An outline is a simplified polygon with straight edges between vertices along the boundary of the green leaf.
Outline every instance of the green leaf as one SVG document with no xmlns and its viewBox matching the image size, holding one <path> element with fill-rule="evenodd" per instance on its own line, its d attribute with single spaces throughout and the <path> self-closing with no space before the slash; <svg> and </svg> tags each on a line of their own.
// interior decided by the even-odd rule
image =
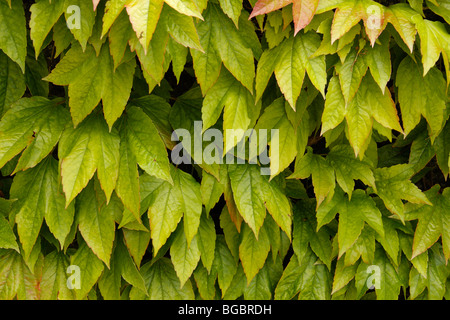
<svg viewBox="0 0 450 320">
<path fill-rule="evenodd" d="M 127 109 L 125 125 L 127 129 L 127 138 L 128 144 L 140 167 L 149 174 L 167 181 L 172 182 L 166 148 L 165 147 L 152 120 L 146 115 L 142 109 L 135 107 L 131 107 Z"/>
<path fill-rule="evenodd" d="M 197 4 L 197 1 L 193 0 L 165 0 L 166 5 L 167 4 L 176 10 L 183 15 L 192 16 L 200 19 L 203 20 L 203 19 L 200 8 Z"/>
<path fill-rule="evenodd" d="M 203 265 L 210 274 L 212 266 L 214 260 L 215 252 L 216 237 L 215 226 L 213 219 L 209 216 L 203 213 L 202 214 L 198 231 L 196 236 L 199 250 L 201 254 L 201 260 Z"/>
<path fill-rule="evenodd" d="M 223 109 L 224 109 L 223 120 L 223 129 L 225 133 L 224 138 L 224 154 L 234 147 L 244 136 L 251 123 L 256 121 L 256 119 L 259 114 L 260 104 L 255 105 L 255 102 L 250 92 L 245 88 L 227 71 L 223 70 L 215 85 L 207 93 L 203 102 L 202 111 L 202 119 L 204 123 L 203 130 L 207 129 L 216 123 Z M 227 129 L 233 129 L 232 134 L 227 133 Z"/>
<path fill-rule="evenodd" d="M 177 42 L 186 47 L 189 47 L 203 52 L 203 49 L 200 43 L 199 37 L 197 31 L 195 27 L 193 18 L 179 13 L 175 10 L 168 6 L 164 6 L 161 14 L 160 21 L 166 25 L 167 31 L 173 38 Z"/>
<path fill-rule="evenodd" d="M 180 288 L 183 287 L 186 282 L 191 276 L 199 261 L 201 252 L 200 252 L 197 239 L 199 237 L 194 237 L 191 241 L 189 245 L 188 244 L 184 230 L 183 225 L 180 225 L 180 227 L 175 234 L 170 250 L 170 254 L 173 265 L 178 277 L 180 280 Z"/>
<path fill-rule="evenodd" d="M 328 86 L 325 101 L 324 110 L 322 116 L 322 124 L 321 135 L 328 131 L 337 127 L 345 118 L 346 110 L 346 106 L 343 94 L 340 85 L 338 76 L 333 76 L 330 80 Z"/>
<path fill-rule="evenodd" d="M 375 253 L 375 257 L 374 264 L 379 267 L 379 271 L 378 275 L 380 276 L 379 287 L 375 286 L 375 291 L 378 299 L 383 300 L 397 300 L 400 292 L 400 285 L 399 276 L 395 268 L 394 268 L 385 254 L 383 250 L 378 249 Z"/>
<path fill-rule="evenodd" d="M 363 149 L 365 144 L 369 141 L 368 139 L 371 133 L 373 120 L 375 120 L 385 128 L 403 132 L 399 122 L 396 108 L 389 91 L 387 91 L 383 94 L 381 90 L 371 76 L 367 75 L 363 79 L 359 88 L 354 98 L 350 103 L 346 115 L 348 130 L 349 141 L 353 148 L 357 157 Z"/>
<path fill-rule="evenodd" d="M 407 259 L 410 260 L 414 267 L 413 269 L 417 270 L 417 271 L 423 278 L 427 278 L 428 262 L 428 252 L 418 255 L 412 259 L 413 235 L 404 235 L 403 233 L 399 233 L 399 240 L 400 246 Z"/>
<path fill-rule="evenodd" d="M 161 247 L 166 241 L 169 236 L 175 229 L 182 217 L 184 216 L 184 231 L 188 245 L 189 245 L 197 232 L 199 226 L 202 209 L 200 190 L 200 185 L 189 175 L 178 169 L 171 168 L 171 173 L 174 184 L 172 185 L 165 181 L 147 175 L 141 176 L 141 179 L 145 179 L 140 187 L 148 192 L 147 200 L 149 204 L 148 214 L 150 222 L 151 236 L 154 250 L 155 255 Z"/>
<path fill-rule="evenodd" d="M 192 176 L 180 170 L 175 170 L 173 177 L 175 185 L 178 189 L 182 205 L 183 214 L 184 231 L 188 245 L 189 246 L 197 233 L 199 227 L 202 210 L 202 206 L 200 190 L 200 186 Z"/>
<path fill-rule="evenodd" d="M 298 299 L 301 300 L 330 300 L 331 296 L 331 276 L 324 264 L 317 263 L 314 259 L 310 259 L 306 268 L 302 276 L 302 287 L 299 294 Z"/>
<path fill-rule="evenodd" d="M 202 172 L 202 177 L 200 189 L 202 198 L 202 202 L 205 207 L 206 211 L 208 215 L 213 207 L 217 204 L 220 198 L 224 192 L 225 186 L 225 181 L 221 180 L 220 182 L 213 176 L 206 172 Z M 220 172 L 220 173 L 225 172 L 226 175 L 226 166 L 222 166 Z M 222 178 L 227 179 L 227 175 Z"/>
<path fill-rule="evenodd" d="M 400 247 L 399 242 L 399 238 L 398 233 L 396 227 L 398 227 L 398 222 L 394 219 L 383 217 L 384 237 L 383 237 L 378 234 L 376 236 L 376 240 L 382 245 L 385 250 L 386 254 L 390 257 L 392 262 L 395 267 L 398 267 L 398 255 Z"/>
<path fill-rule="evenodd" d="M 250 228 L 245 224 L 241 230 L 241 235 L 242 239 L 239 248 L 239 256 L 245 273 L 247 278 L 248 285 L 264 265 L 270 250 L 270 243 L 269 236 L 265 228 L 263 227 L 259 230 L 257 239 L 255 235 Z"/>
<path fill-rule="evenodd" d="M 110 264 L 104 271 L 101 276 L 98 282 L 98 288 L 104 300 L 120 300 L 120 291 L 122 283 L 121 265 L 116 253 L 116 249 L 114 249 L 114 253 L 111 255 Z"/>
<path fill-rule="evenodd" d="M 102 273 L 104 268 L 104 265 L 101 260 L 97 258 L 97 257 L 88 246 L 83 242 L 77 250 L 74 255 L 71 256 L 70 260 L 70 264 L 78 266 L 80 271 L 80 288 L 73 288 L 77 299 L 82 299 L 86 296 L 97 281 Z"/>
<path fill-rule="evenodd" d="M 239 19 L 243 5 L 241 1 L 237 0 L 219 0 L 219 3 L 221 8 L 226 15 L 233 21 L 237 28 L 239 28 Z"/>
<path fill-rule="evenodd" d="M 124 8 L 126 3 L 130 1 L 127 0 L 109 0 L 106 4 L 105 12 L 103 18 L 103 24 L 101 36 L 103 37 L 108 31 L 111 27 L 116 19 L 120 14 Z"/>
<path fill-rule="evenodd" d="M 232 22 L 222 11 L 217 5 L 211 4 L 205 12 L 205 23 L 209 24 L 211 20 L 211 32 L 210 36 L 218 55 L 221 59 L 224 65 L 235 77 L 239 81 L 252 93 L 253 91 L 253 81 L 255 73 L 253 53 L 245 40 L 237 30 L 235 26 Z"/>
<path fill-rule="evenodd" d="M 256 95 L 255 100 L 259 101 L 263 95 L 264 92 L 275 69 L 275 67 L 280 59 L 282 51 L 280 50 L 286 45 L 279 45 L 264 51 L 261 56 L 258 62 L 256 73 L 255 83 Z"/>
<path fill-rule="evenodd" d="M 426 131 L 422 131 L 416 139 L 412 142 L 411 146 L 411 150 L 408 163 L 414 166 L 415 172 L 418 172 L 424 168 L 435 155 L 436 153 L 432 145 L 431 144 L 431 140 L 428 136 Z"/>
<path fill-rule="evenodd" d="M 238 272 L 238 265 L 235 259 L 231 253 L 227 245 L 223 236 L 218 235 L 216 239 L 215 254 L 214 260 L 211 272 L 217 272 L 218 276 L 218 282 L 219 286 L 222 291 L 222 298 L 227 291 L 232 283 L 234 275 Z"/>
<path fill-rule="evenodd" d="M 242 296 L 245 288 L 247 287 L 246 277 L 241 264 L 238 267 L 237 271 L 234 276 L 230 285 L 227 290 L 223 296 L 224 301 L 225 300 L 234 300 Z"/>
<path fill-rule="evenodd" d="M 331 294 L 335 293 L 346 286 L 355 276 L 358 265 L 357 264 L 348 266 L 345 266 L 345 264 L 344 259 L 339 259 L 337 260 L 336 269 L 334 275 Z"/>
<path fill-rule="evenodd" d="M 109 268 L 115 233 L 115 225 L 114 216 L 115 204 L 113 200 L 108 204 L 105 203 L 106 201 L 101 194 L 99 189 L 95 185 L 95 181 L 91 181 L 81 193 L 79 197 L 80 201 L 77 201 L 78 223 L 80 232 L 87 244 L 100 260 L 101 259 Z"/>
<path fill-rule="evenodd" d="M 312 250 L 327 267 L 330 271 L 331 268 L 332 252 L 332 246 L 330 241 L 328 232 L 323 229 L 316 231 L 317 227 L 317 224 L 315 216 L 315 205 L 314 201 L 299 201 L 294 208 L 293 247 L 294 252 L 299 260 L 300 266 L 306 258 L 307 262 L 309 249 L 308 247 L 308 243 Z"/>
<path fill-rule="evenodd" d="M 282 272 L 282 264 L 281 259 L 277 259 L 275 262 L 270 258 L 260 271 L 247 286 L 243 291 L 245 300 L 267 300 L 271 299 L 273 289 L 281 276 Z"/>
<path fill-rule="evenodd" d="M 427 19 L 422 19 L 420 16 L 415 19 L 416 26 L 420 39 L 423 68 L 423 76 L 425 76 L 428 72 L 436 63 L 441 53 L 446 61 L 447 76 L 449 73 L 448 59 L 450 52 L 450 46 L 448 45 L 450 38 L 449 34 L 446 30 L 445 25 L 438 21 L 431 21 Z"/>
<path fill-rule="evenodd" d="M 66 272 L 69 265 L 69 260 L 64 254 L 53 251 L 45 257 L 42 272 L 42 278 L 40 284 L 40 298 L 43 300 L 70 300 L 74 298 L 73 291 L 70 290 L 67 285 L 69 276 Z"/>
<path fill-rule="evenodd" d="M 25 92 L 26 88 L 25 78 L 19 66 L 11 60 L 2 52 L 0 52 L 0 115 L 4 116 L 4 114 L 10 107 L 13 103 L 22 97 Z"/>
<path fill-rule="evenodd" d="M 240 230 L 242 223 L 242 219 L 239 215 L 239 223 L 232 219 L 238 217 L 232 217 L 228 209 L 228 206 L 224 206 L 220 215 L 220 227 L 222 228 L 225 240 L 228 247 L 232 255 L 235 259 L 239 259 Z M 238 230 L 239 227 L 239 232 Z"/>
<path fill-rule="evenodd" d="M 64 3 L 65 5 L 65 0 L 55 0 L 54 2 L 50 2 L 46 0 L 40 0 L 32 5 L 30 8 L 31 13 L 30 24 L 30 37 L 33 41 L 33 45 L 35 49 L 35 55 L 37 59 L 41 50 L 42 45 L 47 35 L 63 13 L 65 8 Z"/>
<path fill-rule="evenodd" d="M 290 260 L 284 270 L 280 280 L 277 285 L 275 289 L 275 300 L 287 300 L 291 299 L 301 290 L 302 280 L 302 275 L 306 267 L 306 264 L 299 264 L 299 260 L 296 255 L 292 255 Z M 312 251 L 308 250 L 309 256 L 311 256 L 311 252 Z"/>
<path fill-rule="evenodd" d="M 37 239 L 44 217 L 51 231 L 59 241 L 62 248 L 65 238 L 69 233 L 73 221 L 74 213 L 74 209 L 73 205 L 65 208 L 63 195 L 60 191 L 59 183 L 58 168 L 56 160 L 49 156 L 38 164 L 36 167 L 18 173 L 11 188 L 11 198 L 18 199 L 14 204 L 12 209 L 16 217 L 19 237 L 24 250 L 25 258 L 29 256 Z"/>
<path fill-rule="evenodd" d="M 411 300 L 415 299 L 423 292 L 426 287 L 426 278 L 423 277 L 415 268 L 411 268 L 410 273 L 409 279 L 410 291 L 410 298 Z"/>
<path fill-rule="evenodd" d="M 331 41 L 334 42 L 345 34 L 355 25 L 362 19 L 364 22 L 366 33 L 373 47 L 378 37 L 384 29 L 386 25 L 384 21 L 384 8 L 385 7 L 374 1 L 368 0 L 357 0 L 355 1 L 344 1 L 338 4 L 338 8 L 335 14 L 331 30 Z"/>
<path fill-rule="evenodd" d="M 274 181 L 269 182 L 267 178 L 260 173 L 261 168 L 257 165 L 249 165 L 237 164 L 228 166 L 228 170 L 234 199 L 240 214 L 254 233 L 257 239 L 259 230 L 263 224 L 266 213 L 266 208 L 279 226 L 290 238 L 291 232 L 291 209 L 289 201 L 279 188 Z"/>
<path fill-rule="evenodd" d="M 398 3 L 390 6 L 386 8 L 385 13 L 385 17 L 388 22 L 392 24 L 412 53 L 417 30 L 414 23 L 412 18 L 418 13 L 406 4 Z M 420 3 L 420 9 L 422 6 Z"/>
<path fill-rule="evenodd" d="M 156 95 L 150 95 L 131 100 L 131 104 L 142 108 L 144 112 L 148 115 L 157 129 L 165 144 L 167 148 L 172 149 L 175 144 L 171 139 L 172 132 L 173 130 L 169 120 L 171 109 L 171 105 L 163 98 Z"/>
<path fill-rule="evenodd" d="M 114 63 L 114 70 L 118 67 L 125 57 L 125 54 L 127 50 L 129 37 L 132 31 L 132 27 L 129 20 L 128 16 L 125 11 L 122 11 L 111 28 L 108 36 L 110 45 L 110 53 L 113 59 Z"/>
<path fill-rule="evenodd" d="M 445 261 L 441 253 L 437 251 L 437 247 L 433 247 L 430 251 L 430 260 L 427 277 L 428 299 L 431 300 L 442 300 L 445 293 L 446 287 L 446 280 L 448 276 L 448 270 L 446 266 Z"/>
<path fill-rule="evenodd" d="M 176 228 L 183 215 L 181 199 L 178 188 L 160 179 L 147 175 L 141 176 L 143 185 L 140 186 L 148 192 L 148 204 L 149 202 L 148 214 L 150 225 L 152 243 L 155 255 L 165 242 L 170 235 Z"/>
<path fill-rule="evenodd" d="M 439 15 L 444 18 L 447 23 L 450 23 L 450 2 L 447 0 L 432 1 L 434 0 L 430 1 L 426 1 L 428 7 L 433 11 Z"/>
<path fill-rule="evenodd" d="M 2 142 L 0 145 L 0 167 L 2 167 L 15 156 L 24 150 L 17 164 L 15 171 L 23 170 L 35 166 L 51 152 L 57 143 L 66 125 L 70 121 L 70 117 L 66 109 L 59 105 L 62 103 L 60 99 L 51 100 L 41 97 L 34 97 L 30 98 L 23 98 L 16 102 L 9 111 L 5 114 L 0 123 L 0 135 Z"/>
<path fill-rule="evenodd" d="M 213 300 L 216 295 L 216 287 L 215 285 L 217 277 L 217 273 L 208 273 L 207 269 L 200 264 L 195 270 L 193 274 L 200 296 L 205 300 Z"/>
<path fill-rule="evenodd" d="M 385 92 L 386 86 L 391 77 L 391 60 L 389 48 L 389 42 L 390 38 L 388 33 L 383 33 L 379 38 L 380 44 L 375 44 L 373 47 L 367 46 L 367 51 L 364 57 L 372 75 L 374 79 L 382 91 L 383 95 Z"/>
<path fill-rule="evenodd" d="M 364 226 L 359 236 L 354 245 L 349 248 L 346 252 L 344 257 L 345 265 L 347 266 L 355 264 L 361 256 L 362 261 L 367 264 L 372 264 L 374 259 L 375 249 L 375 232 L 369 227 Z M 385 235 L 386 233 L 386 223 L 382 224 L 385 228 Z M 382 240 L 383 240 L 387 237 L 383 237 Z M 358 268 L 361 268 L 361 263 L 360 265 Z"/>
<path fill-rule="evenodd" d="M 147 250 L 150 240 L 150 232 L 147 231 L 131 230 L 123 228 L 124 240 L 129 252 L 133 259 L 137 267 L 139 268 L 142 260 Z"/>
<path fill-rule="evenodd" d="M 74 38 L 67 25 L 65 18 L 61 16 L 53 27 L 52 29 L 53 33 L 53 37 L 52 38 L 54 42 L 55 46 L 55 57 L 58 57 L 64 50 L 68 48 L 68 47 L 74 39 Z"/>
<path fill-rule="evenodd" d="M 146 297 L 142 291 L 134 287 L 131 290 L 130 295 L 130 299 L 166 300 L 194 300 L 194 293 L 190 282 L 187 282 L 181 289 L 180 283 L 171 262 L 168 258 L 158 258 L 160 259 L 150 261 L 143 266 L 140 271 L 144 279 L 147 289 L 148 297 Z"/>
<path fill-rule="evenodd" d="M 118 240 L 114 253 L 115 257 L 114 262 L 116 263 L 122 277 L 126 281 L 134 287 L 141 289 L 143 291 L 147 290 L 146 289 L 145 281 L 140 273 L 133 260 L 123 241 Z"/>
<path fill-rule="evenodd" d="M 439 166 L 444 176 L 444 177 L 448 177 L 450 164 L 450 123 L 447 123 L 439 135 L 436 139 L 434 144 L 434 148 L 436 155 L 436 159 Z"/>
<path fill-rule="evenodd" d="M 192 56 L 194 71 L 202 92 L 204 96 L 209 89 L 213 86 L 220 74 L 222 62 L 218 52 L 215 47 L 213 28 L 214 20 L 207 17 L 206 21 L 201 21 L 196 24 L 196 27 L 200 42 L 204 52 L 197 50 L 190 50 Z"/>
<path fill-rule="evenodd" d="M 19 65 L 23 73 L 25 72 L 25 60 L 27 53 L 27 37 L 25 16 L 22 2 L 18 1 L 13 1 L 9 6 L 4 1 L 0 1 L 0 49 L 13 61 Z"/>
<path fill-rule="evenodd" d="M 347 193 L 348 193 L 350 198 L 355 185 L 354 180 L 360 180 L 369 186 L 370 186 L 376 190 L 374 175 L 370 164 L 367 160 L 361 161 L 355 158 L 352 148 L 350 146 L 342 144 L 343 145 L 337 145 L 331 149 L 327 157 L 327 159 L 335 170 L 336 179 L 340 187 Z"/>
<path fill-rule="evenodd" d="M 429 126 L 429 133 L 432 143 L 437 136 L 445 123 L 443 122 L 446 108 L 446 88 L 445 81 L 440 71 L 435 68 L 431 68 L 424 77 L 422 74 L 421 67 L 410 58 L 406 57 L 400 64 L 397 72 L 396 83 L 398 90 L 398 96 L 406 135 L 412 131 L 418 124 L 422 114 L 426 120 Z"/>
<path fill-rule="evenodd" d="M 126 8 L 130 21 L 137 36 L 145 52 L 147 49 L 154 33 L 163 7 L 164 1 L 162 0 L 153 1 L 147 0 L 142 1 L 136 0 L 132 0 L 130 1 L 126 1 Z"/>
<path fill-rule="evenodd" d="M 305 179 L 312 175 L 312 181 L 317 201 L 317 209 L 323 201 L 327 198 L 327 202 L 331 200 L 333 197 L 335 186 L 335 176 L 333 168 L 330 165 L 322 156 L 314 154 L 312 148 L 308 146 L 307 153 L 299 160 L 297 159 L 294 173 L 288 178 Z"/>
<path fill-rule="evenodd" d="M 431 204 L 425 194 L 421 192 L 419 188 L 413 184 L 410 180 L 411 177 L 414 173 L 412 166 L 407 164 L 402 164 L 389 167 L 375 169 L 375 176 L 377 189 L 377 193 L 384 203 L 387 209 L 394 214 L 398 215 L 401 220 L 404 221 L 405 217 L 404 205 L 402 199 L 418 204 Z"/>
<path fill-rule="evenodd" d="M 339 224 L 338 229 L 339 257 L 341 257 L 356 241 L 360 235 L 365 222 L 375 230 L 379 234 L 384 238 L 384 229 L 380 211 L 377 208 L 374 201 L 361 190 L 355 190 L 351 201 L 347 201 L 342 203 L 339 208 Z"/>
<path fill-rule="evenodd" d="M 44 55 L 40 55 L 36 61 L 29 51 L 26 60 L 26 67 L 25 76 L 26 84 L 32 96 L 39 96 L 48 97 L 49 93 L 49 83 L 41 79 L 49 74 L 47 62 Z"/>
<path fill-rule="evenodd" d="M 83 53 L 81 46 L 73 46 L 60 62 L 45 79 L 59 85 L 68 85 L 69 89 L 69 104 L 74 125 L 77 126 L 86 116 L 90 114 L 102 99 L 105 118 L 110 128 L 122 113 L 128 100 L 132 86 L 133 72 L 135 65 L 134 58 L 119 65 L 114 71 L 114 63 L 109 52 L 109 45 L 103 45 L 97 58 L 92 46 L 87 46 Z"/>
<path fill-rule="evenodd" d="M 177 149 L 181 158 L 180 151 L 183 150 L 183 157 L 187 157 L 188 162 L 193 160 L 193 162 L 197 164 L 204 170 L 218 179 L 220 178 L 220 165 L 216 162 L 211 163 L 207 157 L 211 154 L 207 152 L 199 152 L 200 141 L 195 138 L 196 137 L 201 137 L 202 126 L 196 121 L 200 121 L 202 117 L 201 112 L 201 107 L 203 101 L 201 91 L 199 87 L 195 87 L 177 98 L 170 112 L 169 121 L 173 128 L 188 130 L 179 137 L 177 132 L 175 132 L 178 141 L 185 140 L 177 145 L 184 148 Z M 203 141 L 203 148 L 212 144 L 205 141 Z M 216 146 L 220 151 L 219 144 L 215 141 L 211 146 Z M 186 136 L 188 131 L 190 137 Z M 194 140 L 189 138 L 194 136 Z"/>
<path fill-rule="evenodd" d="M 18 252 L 20 252 L 19 249 L 18 245 L 16 241 L 16 237 L 9 223 L 5 218 L 1 217 L 0 218 L 0 248 L 7 249 L 13 249 L 17 251 Z"/>
<path fill-rule="evenodd" d="M 435 186 L 425 193 L 433 205 L 424 205 L 416 206 L 415 213 L 419 220 L 415 231 L 413 245 L 412 258 L 413 258 L 426 251 L 442 236 L 442 243 L 445 256 L 445 259 L 448 260 L 450 256 L 450 234 L 448 234 L 447 228 L 450 223 L 450 217 L 447 209 L 450 202 L 450 189 L 447 188 L 439 195 L 439 186 Z"/>
<path fill-rule="evenodd" d="M 280 97 L 267 107 L 261 115 L 255 128 L 256 132 L 259 133 L 261 129 L 267 130 L 267 132 L 271 132 L 270 139 L 270 177 L 271 179 L 287 168 L 293 161 L 297 155 L 297 138 L 296 129 L 289 120 L 287 110 L 291 109 L 284 106 L 288 104 Z M 271 130 L 278 130 L 277 141 L 273 138 Z M 261 141 L 261 137 L 257 140 Z M 274 144 L 278 142 L 278 146 Z"/>
<path fill-rule="evenodd" d="M 20 254 L 12 250 L 5 250 L 1 249 L 0 252 L 0 295 L 1 299 L 8 300 L 12 300 L 17 294 L 19 290 L 20 286 L 20 277 L 24 271 L 24 267 L 23 260 Z"/>
<path fill-rule="evenodd" d="M 84 53 L 85 49 L 86 51 L 87 45 L 87 40 L 92 36 L 93 28 L 95 23 L 96 11 L 93 10 L 93 3 L 89 0 L 66 0 L 64 10 L 65 16 L 67 23 L 71 26 L 70 30 L 74 37 L 80 44 Z"/>
<path fill-rule="evenodd" d="M 102 188 L 104 191 L 108 202 L 115 187 L 118 176 L 119 168 L 119 150 L 120 140 L 117 130 L 113 129 L 110 133 L 106 123 L 101 115 L 93 114 L 84 121 L 75 129 L 72 127 L 67 127 L 60 139 L 58 154 L 60 161 L 63 188 L 66 196 L 66 206 L 70 203 L 81 190 L 85 187 L 96 171 Z"/>
<path fill-rule="evenodd" d="M 172 68 L 178 83 L 180 82 L 182 71 L 183 73 L 187 60 L 188 48 L 180 44 L 171 38 L 169 38 L 167 49 L 167 53 L 170 57 L 171 62 L 172 64 Z"/>
<path fill-rule="evenodd" d="M 260 61 L 261 67 L 258 67 L 258 73 L 256 83 L 256 89 L 260 88 L 257 92 L 257 97 L 260 97 L 272 73 L 274 72 L 279 86 L 286 99 L 295 111 L 296 102 L 301 90 L 304 78 L 306 72 L 313 85 L 325 96 L 326 74 L 326 66 L 324 56 L 309 58 L 320 47 L 320 37 L 311 31 L 285 40 L 277 47 L 268 51 L 267 55 L 263 55 Z"/>
<path fill-rule="evenodd" d="M 336 66 L 336 71 L 339 77 L 339 80 L 341 85 L 342 93 L 345 99 L 345 105 L 348 106 L 358 90 L 365 75 L 368 69 L 367 60 L 362 56 L 355 50 L 351 50 L 342 63 Z"/>
<path fill-rule="evenodd" d="M 120 155 L 117 181 L 115 189 L 116 193 L 123 203 L 126 208 L 131 211 L 138 221 L 140 220 L 140 216 L 139 173 L 136 158 L 128 141 L 127 136 L 127 126 L 123 126 L 120 132 L 120 147 L 119 151 Z"/>
</svg>

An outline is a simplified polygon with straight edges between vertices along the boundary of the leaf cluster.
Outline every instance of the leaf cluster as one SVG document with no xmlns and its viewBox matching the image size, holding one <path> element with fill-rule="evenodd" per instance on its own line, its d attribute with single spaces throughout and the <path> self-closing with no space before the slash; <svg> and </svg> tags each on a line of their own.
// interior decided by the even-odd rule
<svg viewBox="0 0 450 320">
<path fill-rule="evenodd" d="M 362 299 L 450 299 L 450 186 L 448 182 L 450 163 L 450 0 L 373 1 L 369 0 L 103 0 L 0 0 L 0 299 Z M 263 130 L 272 132 L 258 149 L 258 162 L 250 157 L 248 129 L 260 138 Z M 210 163 L 204 157 L 213 150 L 241 151 L 225 161 Z M 68 286 L 75 265 L 81 276 L 80 286 Z M 191 162 L 178 165 L 171 160 L 180 150 Z M 173 131 L 182 129 L 193 137 L 175 142 Z M 220 133 L 224 140 L 211 142 L 207 129 Z M 260 160 L 265 149 L 270 163 Z M 230 129 L 241 132 L 234 137 L 227 135 Z"/>
</svg>

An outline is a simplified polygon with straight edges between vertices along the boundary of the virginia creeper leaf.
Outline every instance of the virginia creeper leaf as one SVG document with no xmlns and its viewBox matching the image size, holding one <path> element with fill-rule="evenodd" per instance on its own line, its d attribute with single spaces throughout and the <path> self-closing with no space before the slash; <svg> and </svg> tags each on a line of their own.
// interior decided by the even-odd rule
<svg viewBox="0 0 450 320">
<path fill-rule="evenodd" d="M 290 205 L 286 197 L 274 182 L 269 182 L 267 178 L 261 175 L 259 166 L 255 165 L 249 165 L 236 164 L 228 166 L 228 170 L 235 201 L 240 214 L 247 223 L 257 238 L 259 230 L 263 224 L 266 213 L 266 208 L 280 227 L 290 238 L 291 214 L 291 210 Z"/>
<path fill-rule="evenodd" d="M 101 194 L 101 190 L 95 187 L 95 181 L 91 181 L 85 189 L 81 193 L 79 197 L 81 201 L 77 202 L 78 222 L 80 232 L 87 244 L 97 256 L 100 259 L 109 267 L 115 234 L 114 207 L 115 205 L 113 200 L 108 204 L 105 203 L 106 201 Z"/>
<path fill-rule="evenodd" d="M 65 108 L 61 104 L 62 101 L 58 99 L 53 100 L 49 100 L 43 97 L 22 98 L 15 103 L 11 109 L 5 114 L 0 123 L 0 135 L 2 142 L 0 145 L 0 167 L 24 150 L 17 164 L 15 171 L 23 170 L 35 166 L 52 151 L 59 139 L 66 125 L 70 120 L 70 116 Z"/>
<path fill-rule="evenodd" d="M 52 3 L 46 0 L 42 0 L 33 4 L 30 8 L 31 13 L 30 26 L 30 36 L 33 41 L 33 45 L 35 49 L 35 55 L 37 59 L 41 50 L 41 47 L 47 35 L 63 13 L 65 1 L 63 0 L 56 0 L 52 2 Z"/>
<path fill-rule="evenodd" d="M 16 220 L 18 227 L 18 234 L 26 257 L 28 257 L 38 236 L 44 217 L 51 231 L 59 241 L 62 247 L 65 239 L 71 228 L 74 216 L 74 206 L 72 205 L 65 208 L 63 195 L 60 191 L 59 184 L 57 161 L 51 156 L 49 156 L 36 166 L 23 172 L 18 172 L 11 189 L 11 197 L 19 200 L 14 203 L 13 209 L 16 216 Z"/>
<path fill-rule="evenodd" d="M 425 76 L 422 76 L 422 68 L 410 58 L 406 57 L 401 63 L 397 71 L 396 84 L 398 88 L 398 97 L 402 112 L 405 134 L 410 133 L 414 127 L 418 124 L 422 114 L 427 121 L 429 126 L 429 134 L 432 141 L 436 138 L 444 125 L 443 121 L 446 108 L 445 81 L 440 71 L 435 68 L 430 69 Z"/>
<path fill-rule="evenodd" d="M 61 137 L 58 152 L 61 170 L 63 188 L 66 195 L 66 205 L 68 205 L 81 190 L 85 187 L 96 171 L 102 187 L 106 195 L 108 202 L 115 187 L 118 176 L 119 166 L 119 151 L 120 139 L 116 129 L 109 132 L 108 127 L 102 116 L 97 114 L 92 114 L 76 128 L 68 126 Z"/>
<path fill-rule="evenodd" d="M 0 3 L 0 49 L 13 61 L 19 65 L 23 73 L 25 72 L 25 60 L 27 53 L 26 24 L 24 11 L 22 2 L 18 1 L 14 1 L 9 5 L 2 0 Z"/>
</svg>

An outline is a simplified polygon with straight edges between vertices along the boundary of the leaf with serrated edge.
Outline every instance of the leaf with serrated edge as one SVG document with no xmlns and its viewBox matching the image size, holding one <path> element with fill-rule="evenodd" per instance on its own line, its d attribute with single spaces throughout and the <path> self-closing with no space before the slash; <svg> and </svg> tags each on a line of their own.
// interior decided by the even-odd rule
<svg viewBox="0 0 450 320">
<path fill-rule="evenodd" d="M 78 220 L 80 232 L 87 244 L 92 250 L 109 268 L 115 235 L 114 206 L 112 202 L 108 205 L 101 199 L 97 199 L 96 194 L 99 191 L 94 186 L 95 181 L 91 181 L 88 185 L 82 192 L 79 197 L 80 201 L 77 204 Z"/>
<path fill-rule="evenodd" d="M 58 168 L 56 160 L 49 156 L 35 167 L 26 171 L 18 173 L 11 188 L 11 196 L 19 201 L 14 202 L 13 211 L 16 215 L 16 220 L 18 227 L 18 233 L 26 257 L 28 257 L 38 236 L 44 216 L 51 231 L 63 246 L 65 238 L 69 232 L 73 221 L 74 213 L 74 209 L 73 205 L 65 208 L 63 196 L 60 192 L 58 181 Z"/>
<path fill-rule="evenodd" d="M 23 73 L 25 72 L 25 60 L 27 53 L 26 49 L 27 47 L 27 39 L 25 15 L 22 2 L 18 1 L 14 1 L 10 3 L 10 7 L 5 1 L 0 1 L 0 49 L 14 61 L 19 65 Z"/>
</svg>

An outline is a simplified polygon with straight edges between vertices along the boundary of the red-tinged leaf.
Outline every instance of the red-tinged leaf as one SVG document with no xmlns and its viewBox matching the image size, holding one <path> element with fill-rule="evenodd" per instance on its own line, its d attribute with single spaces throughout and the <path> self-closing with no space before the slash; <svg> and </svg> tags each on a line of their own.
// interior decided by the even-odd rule
<svg viewBox="0 0 450 320">
<path fill-rule="evenodd" d="M 94 11 L 95 11 L 100 1 L 101 0 L 92 0 L 93 2 L 93 7 Z"/>
<path fill-rule="evenodd" d="M 302 29 L 308 25 L 311 21 L 316 11 L 319 1 L 320 0 L 293 0 L 293 19 L 295 27 L 295 35 Z"/>
<path fill-rule="evenodd" d="M 364 21 L 365 29 L 372 46 L 374 46 L 376 40 L 386 26 L 386 21 L 384 11 L 386 8 L 376 2 L 369 0 L 357 0 L 355 1 L 345 1 L 338 6 L 336 10 L 331 29 L 331 42 L 333 43 L 344 35 L 354 26 L 362 20 Z"/>
<path fill-rule="evenodd" d="M 396 4 L 391 6 L 386 10 L 385 15 L 386 21 L 392 24 L 403 40 L 408 47 L 411 53 L 413 52 L 415 37 L 417 31 L 415 26 L 411 18 L 418 13 L 406 4 Z"/>
<path fill-rule="evenodd" d="M 274 11 L 284 7 L 292 3 L 292 0 L 259 0 L 255 5 L 251 14 L 249 18 L 250 19 L 256 16 Z"/>
</svg>

